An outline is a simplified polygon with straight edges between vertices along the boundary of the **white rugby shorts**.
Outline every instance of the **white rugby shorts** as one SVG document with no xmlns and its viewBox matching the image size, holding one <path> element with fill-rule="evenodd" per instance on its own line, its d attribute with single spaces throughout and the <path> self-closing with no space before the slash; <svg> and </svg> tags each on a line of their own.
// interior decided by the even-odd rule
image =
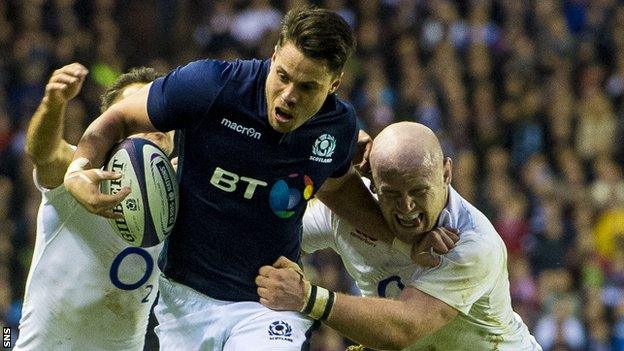
<svg viewBox="0 0 624 351">
<path fill-rule="evenodd" d="M 161 350 L 243 351 L 248 350 L 260 351 L 301 350 L 308 350 L 311 333 L 321 323 L 296 312 L 271 310 L 257 302 L 248 301 L 234 302 L 214 299 L 187 286 L 168 279 L 161 275 L 159 285 L 160 296 L 154 311 L 159 323 L 155 330 L 159 340 Z"/>
</svg>

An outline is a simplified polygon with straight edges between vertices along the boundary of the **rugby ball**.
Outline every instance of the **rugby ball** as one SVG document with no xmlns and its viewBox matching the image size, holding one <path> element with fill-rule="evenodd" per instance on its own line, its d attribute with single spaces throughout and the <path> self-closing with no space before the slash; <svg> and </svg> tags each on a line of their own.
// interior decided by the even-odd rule
<svg viewBox="0 0 624 351">
<path fill-rule="evenodd" d="M 134 246 L 149 247 L 159 244 L 170 234 L 174 225 L 178 211 L 179 191 L 175 172 L 168 157 L 153 143 L 145 139 L 139 138 L 127 138 L 117 145 L 110 153 L 105 165 L 104 170 L 121 173 L 122 177 L 116 180 L 106 180 L 101 183 L 101 192 L 105 194 L 115 194 L 125 187 L 129 187 L 132 192 L 113 209 L 113 213 L 122 214 L 120 219 L 108 219 L 116 233 L 129 244 Z"/>
</svg>

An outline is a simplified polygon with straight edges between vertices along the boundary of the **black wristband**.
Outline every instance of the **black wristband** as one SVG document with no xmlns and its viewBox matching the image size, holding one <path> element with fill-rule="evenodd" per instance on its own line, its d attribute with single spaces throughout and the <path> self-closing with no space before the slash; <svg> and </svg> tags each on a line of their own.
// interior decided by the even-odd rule
<svg viewBox="0 0 624 351">
<path fill-rule="evenodd" d="M 326 321 L 329 316 L 330 313 L 333 306 L 334 301 L 335 297 L 335 293 L 333 291 L 329 291 L 329 297 L 323 314 L 320 319 L 321 320 Z"/>
<path fill-rule="evenodd" d="M 311 285 L 311 291 L 310 296 L 307 303 L 305 307 L 301 312 L 302 313 L 307 315 L 311 312 L 313 308 L 316 301 L 317 290 L 317 286 L 313 285 Z"/>
</svg>

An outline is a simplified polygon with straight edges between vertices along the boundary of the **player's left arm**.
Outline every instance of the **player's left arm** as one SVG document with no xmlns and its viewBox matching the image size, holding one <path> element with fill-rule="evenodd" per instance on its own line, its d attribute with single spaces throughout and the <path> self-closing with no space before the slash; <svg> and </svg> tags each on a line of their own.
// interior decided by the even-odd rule
<svg viewBox="0 0 624 351">
<path fill-rule="evenodd" d="M 353 167 L 350 167 L 348 172 L 343 176 L 336 178 L 328 178 L 319 190 L 316 196 L 339 217 L 348 222 L 355 227 L 360 229 L 382 241 L 391 244 L 394 238 L 393 234 L 383 218 L 381 211 L 374 198 L 368 190 L 362 180 Z"/>
<path fill-rule="evenodd" d="M 72 63 L 54 71 L 46 85 L 44 95 L 28 126 L 25 141 L 25 151 L 32 161 L 36 169 L 37 182 L 42 186 L 49 189 L 55 188 L 63 183 L 63 177 L 73 155 L 73 149 L 63 138 L 63 127 L 66 107 L 68 102 L 79 94 L 88 72 L 84 66 L 78 63 Z"/>
<path fill-rule="evenodd" d="M 316 319 L 323 320 L 326 324 L 352 340 L 372 348 L 379 349 L 398 350 L 407 347 L 426 335 L 436 331 L 457 316 L 458 311 L 444 302 L 413 287 L 406 287 L 398 300 L 378 298 L 359 297 L 334 293 L 322 288 L 311 285 L 303 276 L 298 266 L 284 257 L 280 257 L 273 266 L 263 266 L 256 280 L 261 304 L 273 309 L 282 310 L 301 311 Z"/>
</svg>

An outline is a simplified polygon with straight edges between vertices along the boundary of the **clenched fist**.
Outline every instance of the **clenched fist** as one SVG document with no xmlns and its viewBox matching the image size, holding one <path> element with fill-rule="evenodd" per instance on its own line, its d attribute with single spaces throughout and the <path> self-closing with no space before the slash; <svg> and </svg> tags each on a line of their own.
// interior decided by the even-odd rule
<svg viewBox="0 0 624 351">
<path fill-rule="evenodd" d="M 49 103 L 57 106 L 65 103 L 76 96 L 80 91 L 88 71 L 84 66 L 78 63 L 72 63 L 54 71 L 46 86 L 44 99 L 47 99 Z"/>
</svg>

